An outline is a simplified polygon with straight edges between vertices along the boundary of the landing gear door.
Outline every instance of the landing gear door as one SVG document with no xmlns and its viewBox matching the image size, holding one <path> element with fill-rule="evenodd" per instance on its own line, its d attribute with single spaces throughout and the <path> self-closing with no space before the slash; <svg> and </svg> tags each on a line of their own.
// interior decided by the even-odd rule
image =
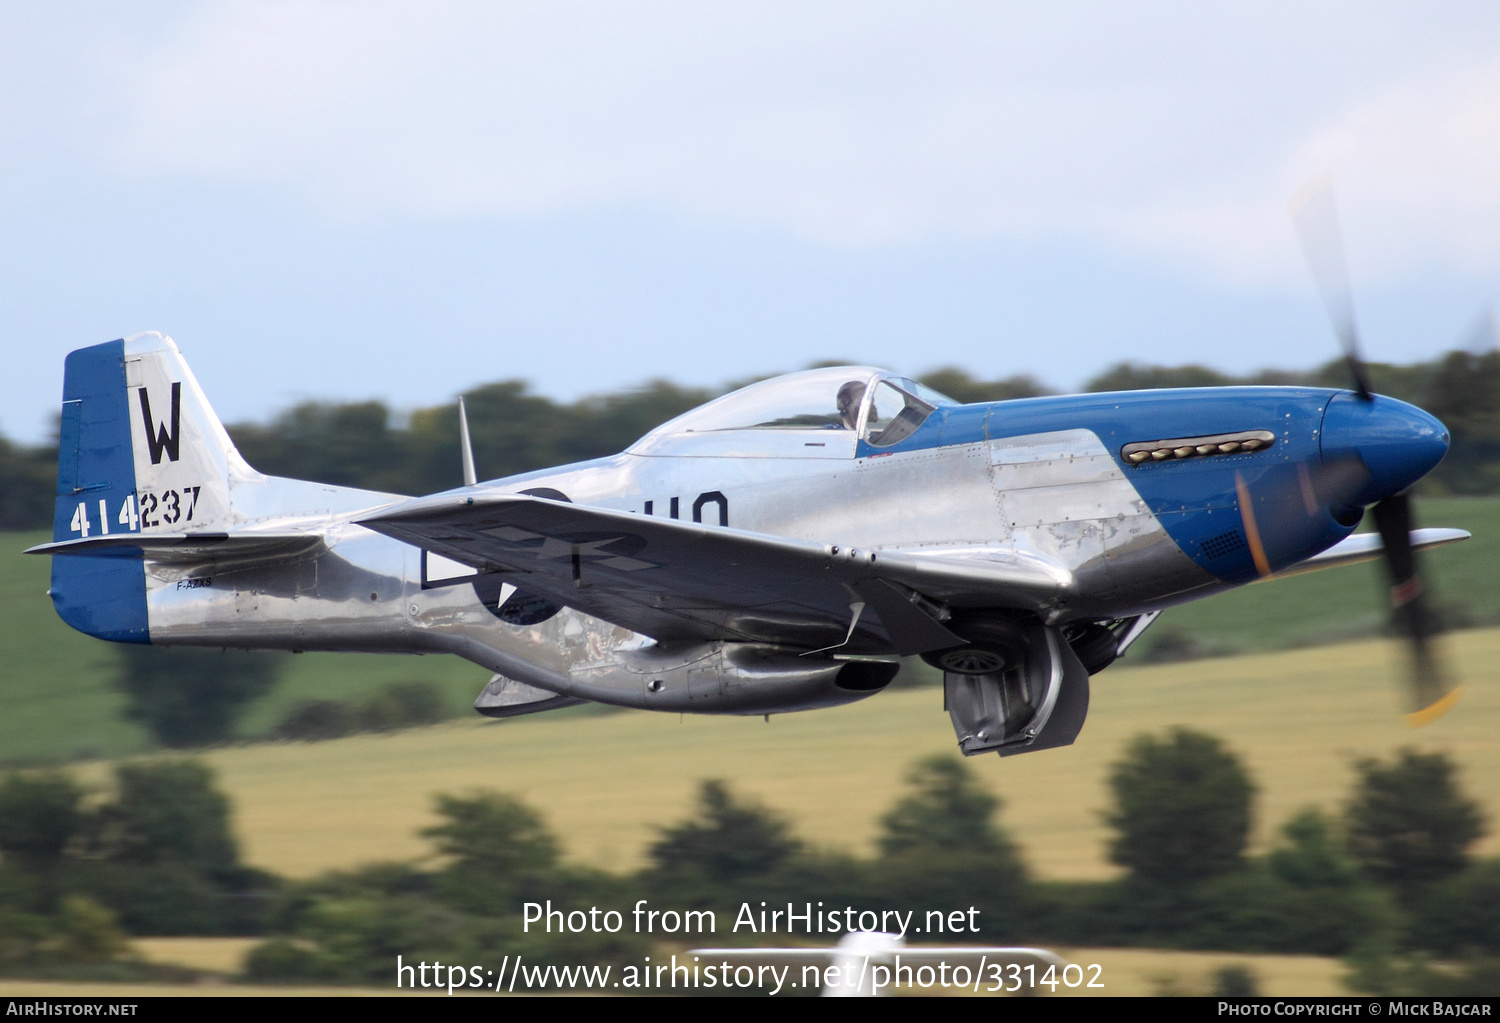
<svg viewBox="0 0 1500 1023">
<path fill-rule="evenodd" d="M 944 680 L 945 704 L 955 729 L 961 750 L 967 757 L 995 751 L 1003 756 L 1072 744 L 1080 732 L 1087 714 L 1089 695 L 1089 674 L 1058 630 L 1036 622 L 1026 627 L 1026 654 L 1023 662 L 989 674 L 968 674 L 946 670 Z"/>
</svg>

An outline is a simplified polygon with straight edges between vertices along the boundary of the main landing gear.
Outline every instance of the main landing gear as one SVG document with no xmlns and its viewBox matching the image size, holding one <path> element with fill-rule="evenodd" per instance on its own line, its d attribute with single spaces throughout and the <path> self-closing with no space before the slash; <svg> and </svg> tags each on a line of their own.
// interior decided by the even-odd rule
<svg viewBox="0 0 1500 1023">
<path fill-rule="evenodd" d="M 1075 650 L 1074 642 L 1098 671 L 1113 658 L 1113 634 L 1101 627 L 1109 642 L 1090 631 L 1070 637 L 1034 618 L 1015 618 L 997 614 L 968 614 L 946 623 L 950 630 L 970 641 L 967 645 L 922 655 L 924 660 L 944 671 L 944 698 L 963 754 L 972 756 L 993 751 L 1005 755 L 1072 744 L 1081 729 L 1088 710 L 1090 668 Z"/>
</svg>

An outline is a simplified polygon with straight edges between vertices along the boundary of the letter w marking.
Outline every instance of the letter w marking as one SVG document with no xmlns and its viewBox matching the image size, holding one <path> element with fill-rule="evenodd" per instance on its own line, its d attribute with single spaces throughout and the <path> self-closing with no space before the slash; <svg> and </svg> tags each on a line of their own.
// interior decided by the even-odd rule
<svg viewBox="0 0 1500 1023">
<path fill-rule="evenodd" d="M 175 462 L 179 459 L 180 423 L 180 400 L 181 384 L 173 381 L 171 390 L 170 430 L 164 425 L 155 424 L 146 387 L 141 387 L 138 392 L 148 446 L 152 464 L 160 464 L 164 452 L 169 460 Z"/>
</svg>

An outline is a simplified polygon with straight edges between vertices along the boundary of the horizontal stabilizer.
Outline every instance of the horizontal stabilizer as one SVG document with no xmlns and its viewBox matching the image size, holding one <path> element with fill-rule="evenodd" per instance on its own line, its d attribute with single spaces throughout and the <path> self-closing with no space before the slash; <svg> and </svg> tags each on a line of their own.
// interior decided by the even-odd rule
<svg viewBox="0 0 1500 1023">
<path fill-rule="evenodd" d="M 1383 556 L 1384 548 L 1380 535 L 1374 532 L 1353 534 L 1325 551 L 1276 573 L 1279 577 L 1374 560 Z M 1412 549 L 1427 549 L 1461 541 L 1470 538 L 1471 534 L 1464 530 L 1452 528 L 1425 528 L 1410 531 Z"/>
<path fill-rule="evenodd" d="M 26 554 L 83 556 L 142 557 L 161 562 L 192 563 L 235 560 L 256 560 L 304 555 L 320 549 L 325 543 L 321 534 L 301 532 L 156 532 L 109 535 L 43 544 L 27 549 Z"/>
</svg>

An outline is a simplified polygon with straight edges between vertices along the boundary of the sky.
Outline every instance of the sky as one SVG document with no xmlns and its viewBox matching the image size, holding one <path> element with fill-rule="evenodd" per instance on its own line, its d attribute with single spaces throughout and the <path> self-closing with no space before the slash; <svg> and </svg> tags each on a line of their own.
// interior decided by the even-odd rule
<svg viewBox="0 0 1500 1023">
<path fill-rule="evenodd" d="M 990 379 L 1026 372 L 1067 390 L 1116 360 L 1205 364 L 1232 372 L 1322 364 L 1338 352 L 1287 213 L 1291 196 L 1319 174 L 1334 181 L 1367 357 L 1409 363 L 1468 343 L 1500 289 L 1500 4 L 1435 2 L 1077 3 L 607 0 L 603 2 L 144 2 L 6 4 L 0 15 L 0 435 L 40 443 L 51 431 L 67 351 L 148 329 L 174 336 L 225 421 L 265 420 L 298 401 L 383 399 L 399 410 L 437 404 L 476 384 L 517 377 L 558 400 L 625 389 L 657 377 L 704 386 L 838 358 L 914 373 L 953 364 Z"/>
</svg>

